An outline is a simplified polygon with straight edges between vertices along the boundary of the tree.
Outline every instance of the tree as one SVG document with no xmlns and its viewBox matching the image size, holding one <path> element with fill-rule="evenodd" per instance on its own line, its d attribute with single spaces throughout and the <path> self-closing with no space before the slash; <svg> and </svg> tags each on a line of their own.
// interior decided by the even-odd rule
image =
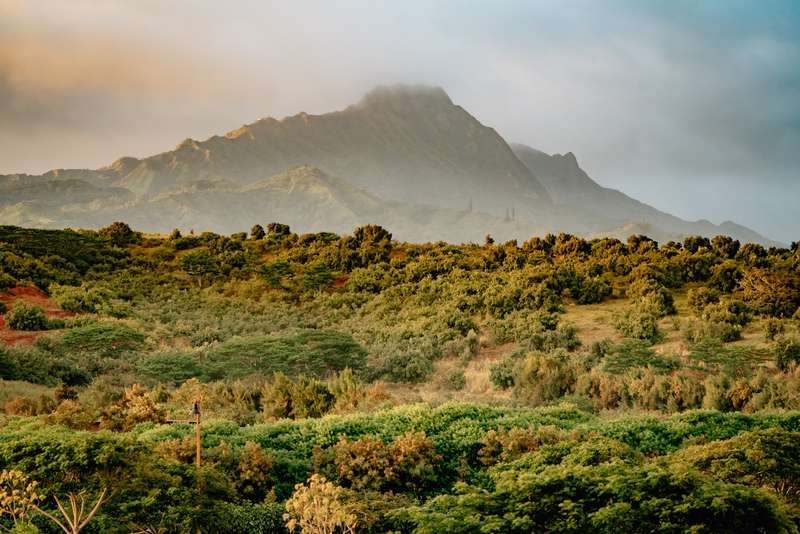
<svg viewBox="0 0 800 534">
<path fill-rule="evenodd" d="M 771 428 L 762 430 L 745 431 L 728 440 L 715 441 L 706 445 L 689 447 L 676 454 L 678 458 L 725 482 L 749 485 L 756 488 L 764 488 L 777 494 L 784 500 L 800 511 L 800 433 L 788 431 L 781 428 Z"/>
<path fill-rule="evenodd" d="M 126 388 L 124 397 L 103 411 L 101 427 L 117 431 L 130 431 L 138 424 L 144 422 L 164 423 L 167 413 L 164 409 L 157 407 L 149 395 L 146 389 L 135 383 L 130 389 Z"/>
<path fill-rule="evenodd" d="M 592 534 L 627 532 L 695 532 L 724 533 L 735 532 L 787 534 L 798 532 L 785 510 L 772 496 L 753 488 L 719 482 L 681 463 L 671 466 L 658 459 L 652 460 L 632 451 L 627 445 L 605 437 L 587 437 L 547 446 L 512 463 L 489 468 L 490 490 L 456 483 L 456 495 L 439 495 L 424 504 L 396 511 L 393 515 L 415 521 L 415 534 L 525 534 L 533 532 L 578 532 Z"/>
<path fill-rule="evenodd" d="M 144 461 L 137 466 L 136 472 L 132 474 L 128 488 L 109 504 L 109 509 L 103 520 L 116 526 L 123 523 L 128 531 L 138 534 L 163 534 L 169 532 L 191 533 L 200 532 L 207 533 L 228 532 L 224 527 L 228 520 L 228 503 L 235 498 L 231 480 L 218 469 L 212 466 L 196 467 L 190 463 L 181 463 L 172 459 L 153 462 Z"/>
<path fill-rule="evenodd" d="M 334 277 L 332 271 L 325 265 L 321 263 L 315 263 L 308 266 L 307 267 L 300 282 L 301 287 L 311 290 L 314 290 L 320 293 L 332 285 Z"/>
<path fill-rule="evenodd" d="M 41 484 L 42 493 L 48 497 L 35 506 L 36 510 L 51 520 L 67 534 L 79 534 L 97 514 L 103 504 L 113 497 L 128 478 L 142 456 L 143 448 L 130 438 L 115 437 L 109 434 L 81 435 L 71 433 L 56 435 L 49 433 L 35 434 L 0 445 L 0 462 L 24 473 Z M 50 505 L 50 497 L 55 505 L 55 509 Z"/>
<path fill-rule="evenodd" d="M 708 238 L 700 236 L 692 236 L 685 238 L 683 245 L 684 249 L 691 254 L 695 254 L 703 249 L 707 250 L 711 248 L 711 244 Z"/>
<path fill-rule="evenodd" d="M 320 475 L 314 474 L 308 479 L 308 485 L 302 484 L 297 484 L 295 493 L 286 503 L 287 513 L 283 515 L 289 529 L 292 533 L 300 526 L 300 534 L 334 534 L 339 528 L 343 533 L 354 534 L 357 526 L 357 518 L 345 501 L 346 491 L 330 482 Z"/>
<path fill-rule="evenodd" d="M 207 274 L 212 273 L 216 271 L 214 259 L 204 250 L 187 252 L 181 259 L 181 267 L 189 276 L 197 276 L 198 282 L 198 286 L 202 288 L 202 277 Z"/>
<path fill-rule="evenodd" d="M 123 222 L 114 222 L 109 226 L 102 229 L 98 232 L 100 236 L 108 238 L 112 243 L 118 246 L 123 246 L 127 244 L 136 242 L 140 238 L 141 234 L 132 230 L 129 225 Z"/>
<path fill-rule="evenodd" d="M 173 241 L 182 237 L 181 233 L 178 228 L 175 228 L 171 233 L 168 239 L 171 241 Z"/>
<path fill-rule="evenodd" d="M 9 515 L 15 526 L 30 523 L 31 514 L 36 508 L 37 503 L 46 497 L 38 491 L 38 482 L 30 480 L 29 476 L 18 470 L 3 470 L 0 474 L 0 519 L 4 515 Z"/>
<path fill-rule="evenodd" d="M 281 239 L 287 236 L 291 233 L 289 225 L 279 223 L 275 222 L 270 222 L 267 226 L 267 233 L 271 236 L 273 236 Z"/>
<path fill-rule="evenodd" d="M 251 229 L 250 235 L 253 240 L 259 240 L 263 239 L 266 235 L 264 228 L 259 224 L 255 224 Z"/>
<path fill-rule="evenodd" d="M 740 248 L 740 244 L 738 240 L 734 240 L 728 236 L 715 236 L 711 241 L 711 245 L 714 251 L 720 258 L 727 259 L 734 259 Z"/>
</svg>

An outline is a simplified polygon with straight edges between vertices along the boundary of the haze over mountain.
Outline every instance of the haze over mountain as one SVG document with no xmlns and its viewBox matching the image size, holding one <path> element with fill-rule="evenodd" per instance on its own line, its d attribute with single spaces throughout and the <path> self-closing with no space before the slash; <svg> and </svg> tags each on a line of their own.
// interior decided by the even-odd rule
<svg viewBox="0 0 800 534">
<path fill-rule="evenodd" d="M 500 239 L 521 239 L 551 231 L 588 235 L 613 234 L 630 222 L 651 223 L 653 232 L 672 236 L 721 234 L 769 245 L 777 243 L 733 223 L 718 227 L 707 221 L 688 222 L 641 203 L 617 191 L 603 188 L 588 177 L 572 154 L 551 156 L 522 145 L 509 146 L 504 139 L 452 102 L 442 88 L 400 85 L 377 88 L 346 110 L 315 116 L 302 113 L 279 121 L 268 117 L 206 141 L 185 140 L 173 150 L 142 159 L 124 157 L 99 170 L 54 170 L 39 176 L 15 175 L 0 176 L 0 223 L 34 226 L 102 226 L 121 219 L 142 230 L 167 232 L 175 227 L 228 233 L 273 220 L 291 224 L 297 231 L 350 231 L 361 223 L 381 223 L 403 240 L 480 241 L 488 232 Z"/>
</svg>

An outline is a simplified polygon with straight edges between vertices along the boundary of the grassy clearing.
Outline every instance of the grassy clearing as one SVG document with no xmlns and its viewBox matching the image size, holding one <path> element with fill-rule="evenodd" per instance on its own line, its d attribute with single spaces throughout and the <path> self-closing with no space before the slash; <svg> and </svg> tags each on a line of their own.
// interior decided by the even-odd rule
<svg viewBox="0 0 800 534">
<path fill-rule="evenodd" d="M 35 398 L 41 395 L 45 395 L 53 397 L 54 392 L 54 388 L 38 385 L 23 381 L 4 380 L 0 378 L 0 406 L 4 406 L 8 399 L 19 396 L 23 396 Z"/>
</svg>

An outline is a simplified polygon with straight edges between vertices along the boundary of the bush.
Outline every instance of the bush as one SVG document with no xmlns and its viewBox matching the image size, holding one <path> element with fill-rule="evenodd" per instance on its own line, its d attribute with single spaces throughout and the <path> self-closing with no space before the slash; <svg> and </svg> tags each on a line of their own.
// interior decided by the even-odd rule
<svg viewBox="0 0 800 534">
<path fill-rule="evenodd" d="M 69 312 L 108 313 L 111 308 L 108 301 L 110 297 L 110 292 L 97 286 L 87 283 L 83 283 L 80 287 L 62 286 L 58 284 L 52 284 L 50 287 L 51 298 L 57 303 L 62 310 Z"/>
<path fill-rule="evenodd" d="M 14 277 L 4 272 L 0 271 L 0 292 L 4 291 L 8 289 L 16 286 L 16 281 Z"/>
<path fill-rule="evenodd" d="M 450 385 L 453 390 L 458 391 L 462 390 L 466 385 L 466 379 L 465 374 L 463 369 L 457 369 L 450 373 L 448 380 Z"/>
<path fill-rule="evenodd" d="M 657 320 L 660 314 L 660 310 L 647 300 L 643 299 L 621 313 L 615 313 L 612 319 L 612 323 L 613 327 L 627 337 L 634 339 L 643 340 L 653 344 L 660 342 L 663 338 L 663 334 L 657 324 Z"/>
<path fill-rule="evenodd" d="M 134 232 L 127 223 L 120 222 L 115 222 L 109 226 L 98 231 L 99 235 L 108 239 L 115 245 L 122 246 L 130 243 L 134 243 L 140 240 L 142 234 L 139 232 Z"/>
<path fill-rule="evenodd" d="M 6 312 L 7 311 L 7 307 L 5 303 L 2 301 L 0 301 L 0 314 L 2 314 Z"/>
<path fill-rule="evenodd" d="M 577 336 L 577 327 L 572 323 L 566 322 L 561 324 L 554 330 L 537 333 L 532 335 L 530 339 L 520 344 L 533 351 L 539 351 L 548 353 L 560 348 L 572 351 L 581 345 L 581 341 Z"/>
<path fill-rule="evenodd" d="M 570 364 L 569 355 L 565 350 L 559 349 L 552 353 L 532 352 L 527 355 L 519 367 L 515 380 L 515 396 L 530 405 L 535 406 L 558 399 L 563 396 L 571 390 L 576 379 L 575 370 Z"/>
<path fill-rule="evenodd" d="M 610 283 L 605 279 L 601 277 L 586 277 L 582 282 L 580 286 L 580 295 L 578 299 L 578 304 L 590 304 L 602 302 L 604 299 L 612 293 L 612 288 Z"/>
<path fill-rule="evenodd" d="M 490 367 L 490 381 L 497 389 L 506 389 L 515 386 L 516 367 L 524 358 L 525 354 L 524 350 L 518 350 L 504 356 L 501 361 L 495 364 Z"/>
<path fill-rule="evenodd" d="M 776 367 L 784 371 L 788 368 L 791 363 L 800 363 L 800 341 L 795 338 L 788 337 L 780 335 L 776 337 L 772 345 L 774 353 L 774 360 Z"/>
<path fill-rule="evenodd" d="M 784 334 L 785 330 L 785 326 L 783 322 L 777 319 L 770 318 L 764 321 L 765 339 L 768 341 L 772 341 L 779 335 Z"/>
<path fill-rule="evenodd" d="M 695 343 L 705 338 L 715 338 L 725 342 L 740 340 L 743 327 L 752 320 L 748 306 L 739 300 L 725 299 L 714 303 L 707 304 L 703 309 L 699 319 L 692 320 L 684 324 L 682 335 L 683 340 L 688 343 Z M 698 305 L 704 300 L 699 298 L 694 302 Z"/>
<path fill-rule="evenodd" d="M 708 305 L 718 303 L 720 300 L 720 292 L 716 289 L 705 287 L 701 287 L 696 289 L 690 289 L 687 294 L 687 304 L 697 313 L 701 313 Z"/>
<path fill-rule="evenodd" d="M 434 371 L 433 363 L 419 351 L 411 351 L 404 354 L 400 353 L 396 353 L 386 357 L 380 368 L 380 375 L 388 380 L 392 382 L 411 383 L 419 383 L 425 380 L 426 377 Z"/>
<path fill-rule="evenodd" d="M 21 302 L 16 304 L 6 315 L 5 319 L 7 327 L 17 330 L 32 331 L 48 330 L 48 323 L 45 311 L 39 306 Z"/>
</svg>

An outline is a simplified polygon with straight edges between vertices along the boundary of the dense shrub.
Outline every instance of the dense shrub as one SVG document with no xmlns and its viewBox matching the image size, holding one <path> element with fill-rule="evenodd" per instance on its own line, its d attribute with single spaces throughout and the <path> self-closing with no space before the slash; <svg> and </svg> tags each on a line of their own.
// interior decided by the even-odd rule
<svg viewBox="0 0 800 534">
<path fill-rule="evenodd" d="M 782 370 L 786 370 L 792 363 L 800 363 L 800 340 L 791 337 L 781 336 L 777 336 L 773 342 L 774 359 L 776 367 Z"/>
<path fill-rule="evenodd" d="M 19 302 L 6 314 L 5 319 L 7 327 L 12 329 L 30 331 L 39 331 L 48 329 L 48 321 L 44 309 L 39 306 L 28 304 L 24 302 Z"/>
<path fill-rule="evenodd" d="M 426 377 L 434 371 L 433 362 L 419 351 L 411 351 L 405 354 L 399 353 L 392 354 L 384 358 L 377 368 L 377 375 L 391 382 L 412 383 L 418 383 L 424 381 Z"/>
<path fill-rule="evenodd" d="M 646 341 L 652 344 L 658 343 L 663 337 L 663 333 L 658 326 L 657 321 L 662 312 L 660 307 L 651 301 L 646 299 L 640 299 L 640 300 L 628 306 L 626 310 L 620 313 L 615 313 L 612 319 L 612 325 L 625 336 L 631 338 Z"/>
</svg>

